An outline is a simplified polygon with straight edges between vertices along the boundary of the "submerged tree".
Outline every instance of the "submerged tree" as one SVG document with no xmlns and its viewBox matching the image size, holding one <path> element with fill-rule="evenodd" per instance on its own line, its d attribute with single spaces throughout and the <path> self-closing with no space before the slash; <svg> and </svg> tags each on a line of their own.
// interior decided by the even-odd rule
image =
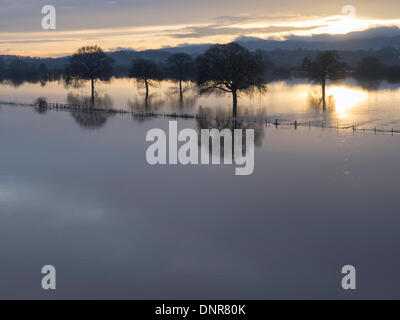
<svg viewBox="0 0 400 320">
<path fill-rule="evenodd" d="M 91 102 L 93 106 L 94 104 L 95 97 L 94 90 L 94 85 L 96 80 L 108 81 L 111 77 L 112 73 L 112 67 L 113 59 L 108 57 L 100 47 L 96 46 L 86 46 L 79 49 L 70 59 L 69 64 L 67 70 L 68 77 L 71 79 L 80 80 L 91 80 Z"/>
<path fill-rule="evenodd" d="M 144 84 L 146 90 L 145 101 L 145 106 L 147 107 L 148 100 L 149 96 L 149 87 L 152 83 L 152 81 L 160 79 L 160 71 L 157 65 L 153 62 L 149 60 L 143 59 L 137 59 L 132 62 L 132 65 L 130 71 L 130 77 L 135 78 L 140 83 Z"/>
<path fill-rule="evenodd" d="M 326 80 L 333 80 L 341 78 L 344 74 L 344 64 L 339 60 L 340 58 L 336 51 L 324 51 L 318 53 L 315 59 L 312 62 L 309 58 L 305 58 L 303 62 L 303 67 L 306 71 L 309 79 L 313 81 L 321 84 L 322 88 L 322 95 L 323 109 L 326 110 Z"/>
<path fill-rule="evenodd" d="M 239 92 L 253 91 L 254 89 L 265 90 L 264 73 L 264 64 L 260 55 L 249 51 L 235 42 L 227 44 L 221 45 L 215 45 L 210 48 L 203 54 L 197 58 L 196 62 L 198 74 L 197 75 L 197 83 L 200 88 L 200 94 L 212 92 L 223 92 L 232 94 L 233 104 L 233 116 L 237 117 L 237 98 Z"/>
<path fill-rule="evenodd" d="M 169 76 L 170 76 L 179 83 L 180 101 L 184 100 L 183 99 L 183 95 L 182 82 L 188 80 L 194 68 L 193 60 L 190 55 L 183 53 L 177 53 L 169 56 L 167 60 L 167 71 Z"/>
</svg>

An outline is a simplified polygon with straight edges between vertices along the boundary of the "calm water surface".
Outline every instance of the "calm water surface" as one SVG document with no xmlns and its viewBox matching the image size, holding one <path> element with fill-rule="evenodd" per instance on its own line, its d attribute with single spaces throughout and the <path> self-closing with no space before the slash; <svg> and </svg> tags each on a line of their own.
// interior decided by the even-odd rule
<svg viewBox="0 0 400 320">
<path fill-rule="evenodd" d="M 283 120 L 308 122 L 312 121 L 319 126 L 323 120 L 326 125 L 336 126 L 337 124 L 344 126 L 356 124 L 363 128 L 374 128 L 390 130 L 392 128 L 400 130 L 400 85 L 392 84 L 385 82 L 366 82 L 362 83 L 349 79 L 343 82 L 331 83 L 327 86 L 328 110 L 324 113 L 316 103 L 319 97 L 320 87 L 301 80 L 282 81 L 270 83 L 266 93 L 255 93 L 250 96 L 242 95 L 239 101 L 239 116 L 248 117 L 268 116 L 272 119 L 278 118 Z M 193 113 L 205 112 L 211 115 L 231 115 L 231 96 L 199 96 L 194 85 L 189 83 L 185 84 L 184 102 L 180 103 L 176 84 L 164 81 L 152 87 L 148 106 L 148 110 L 163 112 Z M 88 98 L 90 91 L 88 84 L 80 88 L 66 87 L 60 82 L 49 82 L 43 86 L 39 83 L 25 83 L 17 87 L 6 83 L 0 85 L 0 100 L 5 100 L 31 102 L 40 96 L 46 97 L 49 102 L 72 103 L 77 103 Z M 99 82 L 96 87 L 102 106 L 118 109 L 135 110 L 144 110 L 144 89 L 139 87 L 133 80 L 125 79 L 114 79 L 109 83 Z"/>
<path fill-rule="evenodd" d="M 101 298 L 172 299 L 221 298 L 225 299 L 340 298 L 400 298 L 399 217 L 400 136 L 364 133 L 342 133 L 320 128 L 278 129 L 256 125 L 255 173 L 250 176 L 234 176 L 234 166 L 149 166 L 145 158 L 147 130 L 157 127 L 167 130 L 169 122 L 165 119 L 137 120 L 128 115 L 92 119 L 83 115 L 52 111 L 42 115 L 31 109 L 1 106 L 0 114 L 0 298 Z M 41 266 L 51 264 L 57 268 L 57 291 L 45 292 L 40 288 Z M 357 291 L 346 292 L 341 289 L 341 267 L 347 263 L 357 267 Z M 294 96 L 274 93 L 280 87 L 290 93 L 288 84 L 278 83 L 273 86 L 267 110 L 282 101 L 295 106 Z M 17 89 L 7 88 L 8 95 L 19 90 L 27 101 L 39 94 L 32 85 L 27 85 Z M 370 100 L 390 103 L 378 92 L 369 93 L 355 88 L 368 96 L 356 110 L 372 104 Z M 178 120 L 179 128 L 199 128 L 199 124 L 192 120 Z M 54 89 L 52 99 L 63 99 L 59 89 Z M 296 92 L 305 84 L 293 84 L 291 88 Z M 342 115 L 357 114 L 350 107 Z M 131 95 L 127 92 L 121 103 Z"/>
</svg>

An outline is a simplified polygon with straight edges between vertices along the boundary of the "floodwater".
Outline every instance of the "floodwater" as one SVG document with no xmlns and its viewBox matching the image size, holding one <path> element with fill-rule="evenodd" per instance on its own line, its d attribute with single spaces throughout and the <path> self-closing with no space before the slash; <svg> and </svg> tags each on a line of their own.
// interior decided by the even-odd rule
<svg viewBox="0 0 400 320">
<path fill-rule="evenodd" d="M 142 119 L 126 115 L 106 115 L 49 111 L 40 113 L 33 109 L 2 105 L 0 113 L 0 298 L 133 299 L 307 299 L 400 298 L 399 217 L 400 135 L 342 131 L 312 127 L 275 127 L 256 124 L 255 170 L 251 176 L 235 176 L 233 165 L 174 165 L 152 166 L 146 162 L 146 132 L 155 127 L 168 132 L 168 118 Z M 339 120 L 372 119 L 375 113 L 380 125 L 396 121 L 399 112 L 394 102 L 400 92 L 394 88 L 371 92 L 349 86 L 337 90 L 355 90 L 360 93 L 354 106 L 347 98 L 341 110 L 331 111 Z M 307 104 L 296 96 L 308 84 L 280 83 L 270 84 L 270 96 L 263 97 L 268 115 L 307 116 Z M 29 83 L 18 88 L 0 87 L 2 99 L 30 101 L 41 95 L 52 101 L 66 100 L 67 91 L 53 83 L 43 88 Z M 54 292 L 41 290 L 41 267 L 49 264 L 57 269 L 57 288 Z M 113 84 L 108 92 L 115 106 L 122 105 L 135 96 L 135 90 Z M 344 291 L 341 287 L 343 265 L 354 265 L 357 271 L 357 291 Z M 178 127 L 200 129 L 203 125 L 196 120 L 178 120 Z M 199 99 L 194 107 L 217 102 L 230 101 L 224 97 Z"/>
<path fill-rule="evenodd" d="M 359 82 L 352 79 L 328 84 L 327 91 L 327 99 L 328 109 L 323 113 L 319 103 L 321 89 L 319 85 L 311 84 L 302 78 L 288 81 L 278 81 L 268 84 L 267 92 L 263 93 L 255 92 L 250 95 L 242 95 L 239 99 L 238 117 L 267 117 L 274 121 L 275 119 L 308 123 L 311 122 L 315 125 L 338 126 L 342 127 L 356 125 L 360 128 L 388 130 L 400 130 L 400 84 L 391 84 L 385 81 L 377 82 Z M 154 83 L 150 90 L 150 97 L 148 102 L 147 111 L 170 112 L 194 114 L 204 112 L 210 115 L 231 116 L 231 103 L 230 95 L 223 95 L 199 96 L 193 83 L 185 83 L 184 101 L 180 103 L 177 84 L 170 81 L 164 81 L 160 83 Z M 77 103 L 89 100 L 90 88 L 87 82 L 80 88 L 66 87 L 62 82 L 55 81 L 43 84 L 37 83 L 24 83 L 18 86 L 5 82 L 0 87 L 0 101 L 17 101 L 30 103 L 39 97 L 45 97 L 48 102 L 67 103 Z M 109 83 L 100 82 L 95 86 L 101 104 L 109 108 L 140 111 L 144 110 L 144 89 L 133 80 L 127 79 L 114 79 Z"/>
</svg>

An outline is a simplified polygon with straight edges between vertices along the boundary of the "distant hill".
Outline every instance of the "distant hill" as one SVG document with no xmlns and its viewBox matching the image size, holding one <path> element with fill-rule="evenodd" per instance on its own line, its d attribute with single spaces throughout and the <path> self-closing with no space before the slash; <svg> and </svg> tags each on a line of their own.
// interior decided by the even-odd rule
<svg viewBox="0 0 400 320">
<path fill-rule="evenodd" d="M 261 49 L 259 50 L 269 51 L 277 49 L 296 50 L 300 49 L 309 50 L 346 50 L 350 51 L 365 50 L 378 50 L 387 47 L 400 48 L 400 36 L 393 37 L 380 37 L 368 39 L 355 39 L 333 40 L 314 41 L 306 40 L 288 40 L 282 41 L 270 40 L 266 40 L 254 38 L 241 38 L 237 39 L 237 42 L 251 50 Z"/>
<path fill-rule="evenodd" d="M 383 48 L 390 47 L 400 49 L 400 29 L 397 27 L 380 27 L 368 29 L 364 31 L 354 32 L 342 35 L 328 35 L 328 34 L 308 36 L 290 36 L 285 40 L 266 40 L 254 37 L 239 37 L 235 41 L 251 50 L 257 50 L 270 51 L 278 49 L 287 50 L 344 50 L 348 51 L 369 50 L 379 50 Z M 178 51 L 190 54 L 200 54 L 211 46 L 211 44 L 199 44 L 191 45 L 185 44 L 177 47 L 160 49 L 174 52 Z"/>
<path fill-rule="evenodd" d="M 205 51 L 213 45 L 211 44 L 184 44 L 174 47 L 165 47 L 159 50 L 166 52 L 173 53 L 186 53 L 192 55 L 199 55 L 203 53 Z"/>
<path fill-rule="evenodd" d="M 343 35 L 317 35 L 305 37 L 291 36 L 284 41 L 274 40 L 266 40 L 258 38 L 248 37 L 239 37 L 235 41 L 252 51 L 259 50 L 263 51 L 265 56 L 275 65 L 281 67 L 290 68 L 300 65 L 305 56 L 314 56 L 317 51 L 326 50 L 338 50 L 343 60 L 349 65 L 354 66 L 364 57 L 372 55 L 378 57 L 380 61 L 387 65 L 391 65 L 400 64 L 400 29 L 396 27 L 381 27 L 359 32 L 354 32 Z M 139 58 L 149 59 L 157 63 L 164 63 L 170 54 L 179 52 L 183 52 L 192 55 L 194 58 L 209 48 L 213 44 L 184 44 L 174 47 L 165 47 L 160 49 L 139 51 L 131 50 L 119 50 L 106 53 L 115 60 L 115 69 L 125 73 L 132 60 Z M 55 58 L 44 58 L 20 57 L 19 58 L 31 63 L 36 64 L 44 63 L 48 69 L 62 69 L 68 61 L 69 57 Z M 7 55 L 0 56 L 6 63 L 17 58 L 17 56 Z"/>
<path fill-rule="evenodd" d="M 127 50 L 123 50 L 121 51 L 116 51 L 107 53 L 110 57 L 114 59 L 117 64 L 123 64 L 121 65 L 131 64 L 132 60 L 141 58 L 144 59 L 148 59 L 153 61 L 157 63 L 162 63 L 167 59 L 170 54 L 168 51 L 160 50 L 147 50 L 143 51 Z"/>
</svg>

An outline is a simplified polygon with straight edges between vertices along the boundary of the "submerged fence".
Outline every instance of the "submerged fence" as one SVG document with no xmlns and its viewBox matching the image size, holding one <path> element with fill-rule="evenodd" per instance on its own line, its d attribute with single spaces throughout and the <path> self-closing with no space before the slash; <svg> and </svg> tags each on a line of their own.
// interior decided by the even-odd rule
<svg viewBox="0 0 400 320">
<path fill-rule="evenodd" d="M 338 131 L 357 131 L 379 133 L 400 134 L 400 129 L 380 129 L 376 127 L 368 128 L 360 127 L 360 125 L 355 123 L 351 124 L 340 125 L 338 121 L 336 125 L 327 124 L 323 121 L 304 121 L 277 119 L 265 116 L 261 117 L 210 117 L 205 114 L 168 113 L 164 112 L 140 111 L 132 111 L 124 109 L 91 107 L 90 105 L 85 105 L 58 103 L 30 103 L 11 101 L 0 101 L 0 105 L 39 108 L 43 110 L 63 111 L 72 112 L 95 112 L 125 115 L 129 115 L 146 118 L 159 117 L 179 119 L 204 119 L 224 121 L 233 121 L 253 123 L 260 123 L 277 128 L 281 126 L 292 127 L 296 129 L 299 127 L 316 127 L 324 129 L 335 129 Z"/>
</svg>

